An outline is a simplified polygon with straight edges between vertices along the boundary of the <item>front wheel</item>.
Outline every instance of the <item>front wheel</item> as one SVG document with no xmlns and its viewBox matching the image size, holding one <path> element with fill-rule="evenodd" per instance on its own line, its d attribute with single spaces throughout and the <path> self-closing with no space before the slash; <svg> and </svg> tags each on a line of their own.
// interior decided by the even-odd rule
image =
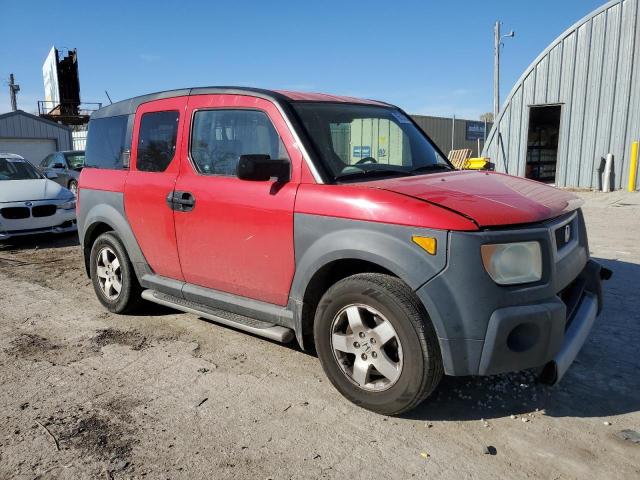
<svg viewBox="0 0 640 480">
<path fill-rule="evenodd" d="M 99 235 L 92 247 L 90 257 L 90 276 L 97 296 L 101 303 L 110 311 L 116 313 L 128 313 L 136 310 L 142 302 L 141 295 L 141 289 L 131 263 L 124 247 L 118 237 L 112 231 Z"/>
<path fill-rule="evenodd" d="M 423 307 L 411 289 L 398 278 L 381 274 L 358 274 L 339 281 L 324 294 L 316 312 L 314 327 L 315 344 L 323 369 L 334 386 L 348 399 L 358 405 L 381 414 L 396 415 L 412 409 L 425 399 L 437 386 L 443 374 L 442 360 L 435 331 Z"/>
</svg>

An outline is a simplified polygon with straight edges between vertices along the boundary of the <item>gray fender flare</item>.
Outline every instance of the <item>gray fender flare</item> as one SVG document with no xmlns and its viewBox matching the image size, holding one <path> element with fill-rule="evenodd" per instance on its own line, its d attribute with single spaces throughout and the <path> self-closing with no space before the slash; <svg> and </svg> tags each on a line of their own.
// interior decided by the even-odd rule
<svg viewBox="0 0 640 480">
<path fill-rule="evenodd" d="M 296 242 L 295 248 L 296 258 L 296 270 L 290 293 L 290 306 L 294 311 L 294 321 L 297 338 L 302 345 L 303 328 L 302 307 L 306 290 L 314 275 L 327 265 L 338 260 L 363 260 L 377 265 L 389 271 L 402 280 L 414 291 L 443 270 L 446 264 L 448 235 L 446 231 L 360 221 L 296 214 L 295 222 Z M 436 238 L 437 250 L 435 255 L 429 254 L 412 241 L 412 234 Z M 433 324 L 437 332 L 439 326 Z"/>
<path fill-rule="evenodd" d="M 84 250 L 92 246 L 86 244 L 86 240 L 96 226 L 102 223 L 108 225 L 118 236 L 122 242 L 133 265 L 139 281 L 145 273 L 150 273 L 150 268 L 141 250 L 126 218 L 123 196 L 122 192 L 112 192 L 80 189 L 80 211 L 78 217 L 78 230 L 81 244 Z"/>
</svg>

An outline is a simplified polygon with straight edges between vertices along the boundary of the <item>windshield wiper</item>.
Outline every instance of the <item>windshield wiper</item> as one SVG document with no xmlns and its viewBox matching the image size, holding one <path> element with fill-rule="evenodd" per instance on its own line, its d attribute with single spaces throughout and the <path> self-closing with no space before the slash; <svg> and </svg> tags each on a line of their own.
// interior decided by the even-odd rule
<svg viewBox="0 0 640 480">
<path fill-rule="evenodd" d="M 444 164 L 429 164 L 431 165 L 425 165 L 411 170 L 414 174 L 421 173 L 439 171 L 445 170 L 450 171 L 455 170 L 448 165 Z"/>
<path fill-rule="evenodd" d="M 369 170 L 365 170 L 355 171 L 339 174 L 334 176 L 334 180 L 339 180 L 357 178 L 366 177 L 389 176 L 395 176 L 400 175 L 407 176 L 411 176 L 415 175 L 412 170 L 394 169 L 371 169 Z"/>
</svg>

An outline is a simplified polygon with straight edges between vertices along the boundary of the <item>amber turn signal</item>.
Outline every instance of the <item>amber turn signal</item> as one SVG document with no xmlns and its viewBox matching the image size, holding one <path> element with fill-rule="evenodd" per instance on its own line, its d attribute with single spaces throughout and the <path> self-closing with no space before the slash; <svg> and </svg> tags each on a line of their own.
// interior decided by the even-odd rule
<svg viewBox="0 0 640 480">
<path fill-rule="evenodd" d="M 436 254 L 437 247 L 437 243 L 435 238 L 429 237 L 425 237 L 414 235 L 412 237 L 412 241 L 418 245 L 427 252 L 432 255 Z"/>
</svg>

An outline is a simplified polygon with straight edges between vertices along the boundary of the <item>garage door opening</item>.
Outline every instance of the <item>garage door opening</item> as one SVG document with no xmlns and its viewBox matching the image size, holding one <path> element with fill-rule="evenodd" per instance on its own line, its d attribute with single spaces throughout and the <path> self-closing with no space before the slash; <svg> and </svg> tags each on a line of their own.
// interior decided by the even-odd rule
<svg viewBox="0 0 640 480">
<path fill-rule="evenodd" d="M 527 151 L 526 171 L 525 177 L 547 183 L 555 183 L 556 168 L 558 149 L 558 143 L 561 113 L 561 105 L 553 105 L 551 106 L 531 106 L 529 112 L 529 121 Z"/>
</svg>

